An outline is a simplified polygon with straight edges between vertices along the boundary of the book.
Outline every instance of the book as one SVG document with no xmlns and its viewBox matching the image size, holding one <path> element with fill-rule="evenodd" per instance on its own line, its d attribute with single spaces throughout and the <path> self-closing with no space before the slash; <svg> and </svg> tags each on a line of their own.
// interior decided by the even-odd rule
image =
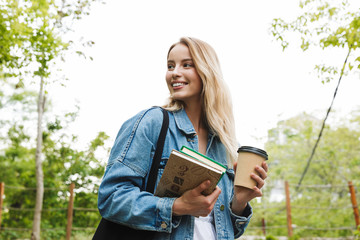
<svg viewBox="0 0 360 240">
<path fill-rule="evenodd" d="M 199 186 L 203 181 L 210 180 L 211 184 L 209 188 L 203 191 L 202 194 L 207 195 L 211 194 L 215 189 L 218 183 L 227 169 L 225 166 L 206 156 L 192 149 L 183 146 L 180 151 L 172 150 L 161 178 L 158 184 L 154 195 L 161 197 L 179 197 L 185 192 Z"/>
<path fill-rule="evenodd" d="M 204 155 L 188 147 L 184 146 L 183 145 L 180 151 L 181 152 L 191 156 L 209 165 L 222 171 L 226 171 L 227 167 Z"/>
</svg>

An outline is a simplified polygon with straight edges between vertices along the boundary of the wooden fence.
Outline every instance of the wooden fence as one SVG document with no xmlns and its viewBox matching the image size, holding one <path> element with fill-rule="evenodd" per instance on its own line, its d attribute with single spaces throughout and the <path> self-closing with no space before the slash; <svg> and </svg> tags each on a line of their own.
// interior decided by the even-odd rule
<svg viewBox="0 0 360 240">
<path fill-rule="evenodd" d="M 75 208 L 74 205 L 74 195 L 75 185 L 76 184 L 72 183 L 69 186 L 69 192 L 70 194 L 68 202 L 67 213 L 66 235 L 66 240 L 70 240 L 71 236 L 71 232 L 75 229 L 72 226 L 73 220 L 74 210 L 83 211 L 98 211 L 97 208 L 81 208 L 79 207 Z M 5 229 L 1 225 L 2 223 L 2 212 L 4 208 L 4 204 L 5 184 L 4 182 L 0 182 L 0 231 Z M 29 230 L 31 229 L 26 229 L 20 228 L 22 229 L 16 228 L 12 228 L 8 230 L 15 230 L 13 231 L 22 230 Z M 18 209 L 16 210 L 21 210 L 26 211 L 30 209 Z M 32 187 L 31 190 L 35 190 Z M 77 230 L 82 230 L 78 228 L 77 228 Z M 86 229 L 90 229 L 88 228 L 83 228 Z M 11 210 L 15 210 L 15 209 L 11 209 Z"/>
<path fill-rule="evenodd" d="M 75 229 L 72 226 L 73 219 L 74 209 L 78 210 L 91 211 L 97 211 L 97 208 L 90 209 L 74 208 L 74 194 L 75 184 L 71 183 L 69 187 L 69 192 L 70 194 L 68 203 L 67 214 L 66 236 L 66 240 L 69 240 L 71 236 L 71 231 Z M 285 191 L 286 211 L 287 221 L 288 237 L 293 236 L 293 229 L 291 209 L 291 198 L 289 188 L 289 184 L 286 180 L 284 186 Z M 360 227 L 360 221 L 358 204 L 356 198 L 355 188 L 351 181 L 349 180 L 348 185 L 350 196 L 354 217 L 356 227 Z M 0 231 L 2 230 L 1 226 L 2 220 L 2 210 L 4 209 L 4 205 L 5 183 L 1 181 L 0 186 Z M 262 230 L 264 235 L 266 235 L 266 228 L 265 221 L 266 220 L 262 219 Z"/>
<path fill-rule="evenodd" d="M 294 236 L 293 235 L 292 215 L 291 214 L 291 204 L 290 197 L 289 184 L 286 180 L 285 182 L 285 186 L 286 202 L 287 221 L 288 235 L 290 237 Z M 354 215 L 355 223 L 356 228 L 360 226 L 359 211 L 357 202 L 356 197 L 355 189 L 354 186 L 350 180 L 348 183 L 348 185 L 350 194 L 350 198 L 352 205 Z"/>
<path fill-rule="evenodd" d="M 286 205 L 283 208 L 282 204 L 278 205 L 275 208 L 274 205 L 270 206 L 257 205 L 254 207 L 258 210 L 262 209 L 265 210 L 276 208 L 278 209 L 277 213 L 284 211 L 286 212 L 286 225 L 276 226 L 273 225 L 267 226 L 265 218 L 261 218 L 260 222 L 261 226 L 254 226 L 250 224 L 247 229 L 248 233 L 250 229 L 253 230 L 261 231 L 264 236 L 268 235 L 267 234 L 267 230 L 280 229 L 287 229 L 287 233 L 288 237 L 292 237 L 294 233 L 295 226 L 297 230 L 302 229 L 320 231 L 352 230 L 360 229 L 360 224 L 359 209 L 356 196 L 356 191 L 355 187 L 350 180 L 347 185 L 350 198 L 351 206 L 328 207 L 324 207 L 298 206 L 292 206 L 291 196 L 290 191 L 290 187 L 297 188 L 297 185 L 290 185 L 286 180 L 283 187 L 276 187 L 284 190 L 284 200 Z M 327 227 L 323 228 L 318 228 L 311 226 L 301 226 L 294 225 L 293 220 L 292 210 L 301 208 L 305 210 L 307 209 L 311 211 L 312 210 L 350 209 L 351 207 L 353 214 L 355 223 L 353 227 L 349 226 L 341 226 L 330 228 Z M 313 188 L 326 189 L 330 187 L 337 187 L 342 188 L 347 186 L 312 185 L 302 186 L 302 187 L 307 188 Z"/>
</svg>

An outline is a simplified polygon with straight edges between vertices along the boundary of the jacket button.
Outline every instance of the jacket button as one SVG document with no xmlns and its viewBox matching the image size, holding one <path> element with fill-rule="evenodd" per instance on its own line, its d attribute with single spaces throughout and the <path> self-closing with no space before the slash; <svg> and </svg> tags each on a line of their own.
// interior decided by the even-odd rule
<svg viewBox="0 0 360 240">
<path fill-rule="evenodd" d="M 164 220 L 161 224 L 161 228 L 166 229 L 167 227 L 166 221 L 165 223 Z"/>
<path fill-rule="evenodd" d="M 224 205 L 221 205 L 220 208 L 221 211 L 224 211 L 225 207 Z"/>
</svg>

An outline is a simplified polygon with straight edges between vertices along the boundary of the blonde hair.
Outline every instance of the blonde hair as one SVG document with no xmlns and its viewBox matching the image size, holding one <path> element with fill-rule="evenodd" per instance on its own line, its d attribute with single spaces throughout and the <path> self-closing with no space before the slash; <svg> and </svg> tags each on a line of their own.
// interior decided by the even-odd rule
<svg viewBox="0 0 360 240">
<path fill-rule="evenodd" d="M 172 45 L 168 51 L 168 55 L 174 46 L 178 44 L 183 44 L 188 47 L 196 69 L 203 83 L 202 95 L 203 99 L 203 115 L 208 128 L 212 130 L 219 138 L 222 144 L 226 147 L 228 163 L 232 165 L 235 161 L 237 154 L 237 150 L 238 146 L 235 133 L 235 126 L 231 98 L 229 90 L 223 79 L 219 61 L 215 51 L 210 45 L 205 42 L 195 38 L 182 37 L 179 42 Z M 163 107 L 170 111 L 175 111 L 184 108 L 183 102 L 175 100 L 170 96 L 167 104 Z"/>
</svg>

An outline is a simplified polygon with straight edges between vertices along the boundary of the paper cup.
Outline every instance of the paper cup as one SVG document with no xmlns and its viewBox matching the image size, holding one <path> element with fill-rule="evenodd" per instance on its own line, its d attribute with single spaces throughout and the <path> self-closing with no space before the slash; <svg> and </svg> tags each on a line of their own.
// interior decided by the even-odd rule
<svg viewBox="0 0 360 240">
<path fill-rule="evenodd" d="M 257 182 L 250 177 L 251 173 L 253 173 L 259 175 L 255 169 L 255 165 L 261 166 L 262 162 L 268 160 L 268 156 L 266 152 L 266 151 L 263 150 L 258 148 L 247 146 L 243 146 L 238 149 L 238 153 L 237 166 L 235 178 L 234 183 L 237 186 L 241 186 L 252 189 L 255 185 L 256 187 Z"/>
</svg>

